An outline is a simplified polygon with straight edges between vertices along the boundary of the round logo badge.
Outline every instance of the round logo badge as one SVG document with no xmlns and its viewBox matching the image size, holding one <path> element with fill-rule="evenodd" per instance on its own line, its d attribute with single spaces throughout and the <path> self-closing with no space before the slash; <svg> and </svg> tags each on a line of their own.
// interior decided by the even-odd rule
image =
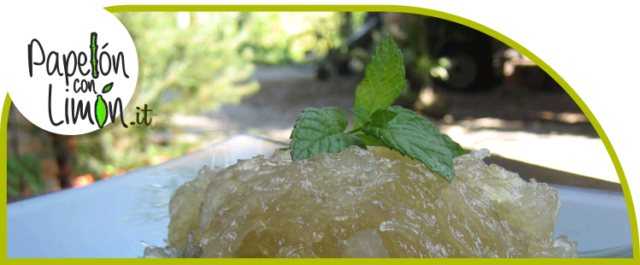
<svg viewBox="0 0 640 265">
<path fill-rule="evenodd" d="M 53 133 L 67 135 L 77 135 L 89 133 L 99 129 L 110 123 L 121 124 L 124 128 L 128 128 L 124 118 L 124 110 L 133 95 L 138 78 L 138 56 L 131 35 L 115 16 L 101 6 L 86 1 L 76 0 L 58 0 L 41 6 L 32 11 L 23 18 L 13 30 L 5 48 L 2 69 L 5 87 L 16 107 L 34 125 Z"/>
</svg>

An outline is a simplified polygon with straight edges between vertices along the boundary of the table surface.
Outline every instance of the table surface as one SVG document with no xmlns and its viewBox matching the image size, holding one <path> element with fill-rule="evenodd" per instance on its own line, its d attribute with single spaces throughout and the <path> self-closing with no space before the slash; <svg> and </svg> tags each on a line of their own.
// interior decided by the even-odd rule
<svg viewBox="0 0 640 265">
<path fill-rule="evenodd" d="M 86 187 L 71 189 L 8 204 L 7 209 L 7 254 L 9 258 L 59 257 L 64 258 L 133 258 L 141 256 L 144 248 L 140 241 L 163 246 L 168 223 L 168 202 L 173 191 L 185 182 L 193 178 L 202 166 L 226 166 L 234 163 L 239 159 L 247 159 L 260 154 L 268 156 L 283 144 L 247 135 L 237 135 L 223 142 L 197 152 L 191 153 L 157 166 L 153 166 L 130 172 L 122 176 L 100 181 Z M 626 203 L 622 192 L 581 188 L 550 184 L 558 189 L 563 204 L 554 236 L 565 234 L 579 242 L 578 251 L 586 252 L 623 246 L 621 255 L 628 256 L 632 239 Z"/>
</svg>

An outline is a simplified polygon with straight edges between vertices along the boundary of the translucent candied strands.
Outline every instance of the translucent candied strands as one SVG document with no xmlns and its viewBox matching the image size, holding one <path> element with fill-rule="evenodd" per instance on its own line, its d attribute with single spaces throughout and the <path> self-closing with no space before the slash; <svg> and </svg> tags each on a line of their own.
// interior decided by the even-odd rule
<svg viewBox="0 0 640 265">
<path fill-rule="evenodd" d="M 261 156 L 245 160 L 221 170 L 202 169 L 197 178 L 177 190 L 170 203 L 169 242 L 174 249 L 182 249 L 180 256 L 208 258 L 221 257 L 418 257 L 426 258 L 469 257 L 576 257 L 576 243 L 565 236 L 554 239 L 553 233 L 560 207 L 557 190 L 543 183 L 523 181 L 515 174 L 495 165 L 486 165 L 482 159 L 490 154 L 487 150 L 480 150 L 455 158 L 456 170 L 454 181 L 450 184 L 427 169 L 423 164 L 384 147 L 374 147 L 364 150 L 354 146 L 339 154 L 322 154 L 310 160 L 291 161 L 289 152 L 277 150 L 270 159 Z"/>
</svg>

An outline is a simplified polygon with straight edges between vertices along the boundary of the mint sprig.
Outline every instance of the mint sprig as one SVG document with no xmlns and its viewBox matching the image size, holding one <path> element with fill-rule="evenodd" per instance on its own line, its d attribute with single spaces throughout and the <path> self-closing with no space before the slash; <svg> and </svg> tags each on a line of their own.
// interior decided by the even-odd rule
<svg viewBox="0 0 640 265">
<path fill-rule="evenodd" d="M 401 51 L 390 36 L 387 36 L 377 48 L 370 63 L 366 68 L 365 77 L 356 90 L 354 108 L 350 110 L 355 114 L 354 131 L 344 132 L 348 126 L 348 119 L 342 110 L 335 108 L 307 108 L 297 120 L 291 135 L 291 155 L 293 160 L 303 160 L 313 158 L 322 153 L 339 153 L 351 146 L 355 145 L 365 149 L 369 146 L 383 146 L 395 150 L 404 155 L 421 162 L 431 170 L 451 183 L 455 174 L 453 158 L 466 153 L 464 149 L 447 135 L 441 134 L 438 128 L 427 119 L 410 110 L 397 106 L 391 106 L 406 86 L 404 65 Z"/>
</svg>

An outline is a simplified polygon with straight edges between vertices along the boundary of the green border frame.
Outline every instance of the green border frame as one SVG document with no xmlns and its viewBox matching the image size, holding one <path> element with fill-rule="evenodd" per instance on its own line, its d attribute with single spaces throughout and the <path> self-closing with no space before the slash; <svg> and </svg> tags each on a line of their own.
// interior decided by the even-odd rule
<svg viewBox="0 0 640 265">
<path fill-rule="evenodd" d="M 327 11 L 338 12 L 355 11 L 378 12 L 394 12 L 409 13 L 430 16 L 448 20 L 473 28 L 495 38 L 515 49 L 533 61 L 550 75 L 573 99 L 588 118 L 603 142 L 612 160 L 620 180 L 629 214 L 633 244 L 633 259 L 622 259 L 618 262 L 635 262 L 635 260 L 640 259 L 638 229 L 635 211 L 628 183 L 617 155 L 610 141 L 599 122 L 584 102 L 565 80 L 541 59 L 520 44 L 500 33 L 476 22 L 451 14 L 435 10 L 408 6 L 382 5 L 121 5 L 104 8 L 111 13 L 126 12 L 235 12 L 239 11 L 270 12 L 280 12 L 284 11 L 297 12 L 318 12 Z M 4 102 L 0 127 L 0 166 L 6 170 L 1 170 L 2 178 L 6 183 L 7 173 L 6 169 L 7 155 L 7 122 L 11 100 L 8 93 Z M 5 228 L 1 232 L 6 239 L 6 197 L 2 196 L 0 204 L 4 217 L 1 221 Z M 512 262 L 507 259 L 492 260 L 484 259 L 474 259 L 473 262 Z M 558 262 L 601 262 L 597 259 L 563 260 Z M 291 260 L 268 260 L 259 262 L 276 262 L 280 264 L 291 262 Z M 7 185 L 0 185 L 0 191 L 6 195 Z M 226 260 L 223 262 L 252 262 L 245 259 L 234 261 Z M 436 262 L 459 262 L 460 260 L 454 259 L 452 260 L 440 260 Z M 6 254 L 6 241 L 2 241 L 2 251 Z M 326 260 L 305 260 L 305 262 L 326 262 Z M 403 262 L 423 262 L 418 259 L 413 260 L 403 260 Z M 524 259 L 519 262 L 536 262 L 532 259 Z M 375 263 L 387 261 L 370 260 Z M 171 261 L 163 260 L 158 262 L 165 263 Z M 336 260 L 336 262 L 345 262 L 345 260 Z M 136 262 L 145 262 L 143 259 Z"/>
</svg>

